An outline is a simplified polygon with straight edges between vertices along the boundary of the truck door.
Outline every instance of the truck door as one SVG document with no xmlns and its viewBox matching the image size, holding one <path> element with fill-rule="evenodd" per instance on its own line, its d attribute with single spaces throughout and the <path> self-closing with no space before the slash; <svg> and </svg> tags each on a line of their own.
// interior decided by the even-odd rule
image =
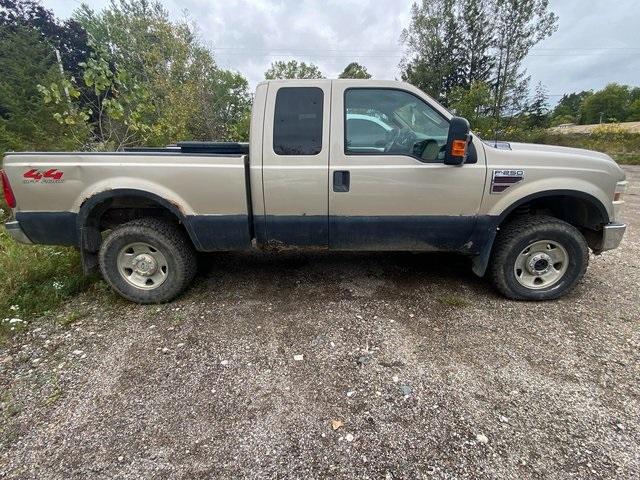
<svg viewBox="0 0 640 480">
<path fill-rule="evenodd" d="M 354 87 L 343 81 L 334 81 L 332 89 L 332 132 L 329 177 L 329 245 L 331 249 L 384 250 L 473 250 L 471 239 L 483 193 L 486 171 L 484 152 L 479 142 L 474 150 L 476 163 L 459 166 L 444 165 L 444 147 L 447 138 L 449 113 L 430 103 L 430 99 L 420 91 L 409 86 L 398 88 L 396 84 L 381 82 L 366 88 Z"/>
<path fill-rule="evenodd" d="M 269 82 L 268 87 L 263 146 L 263 171 L 264 205 L 267 241 L 277 244 L 307 247 L 328 247 L 328 175 L 331 81 L 288 81 L 286 82 Z"/>
</svg>

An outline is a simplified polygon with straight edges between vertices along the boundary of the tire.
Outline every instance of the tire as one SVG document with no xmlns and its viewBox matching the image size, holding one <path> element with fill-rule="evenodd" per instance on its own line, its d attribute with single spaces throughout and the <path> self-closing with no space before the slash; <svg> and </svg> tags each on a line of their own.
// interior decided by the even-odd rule
<svg viewBox="0 0 640 480">
<path fill-rule="evenodd" d="M 494 285 L 500 293 L 510 299 L 539 301 L 556 299 L 569 293 L 583 277 L 587 269 L 589 258 L 589 251 L 587 243 L 581 232 L 571 225 L 554 217 L 539 215 L 534 215 L 515 220 L 500 228 L 495 242 L 490 263 L 490 276 Z"/>
<path fill-rule="evenodd" d="M 100 269 L 105 280 L 117 293 L 131 301 L 143 304 L 162 303 L 170 301 L 183 292 L 191 284 L 197 269 L 196 255 L 192 244 L 183 231 L 173 224 L 156 218 L 144 218 L 126 223 L 115 228 L 102 243 L 99 254 Z"/>
</svg>

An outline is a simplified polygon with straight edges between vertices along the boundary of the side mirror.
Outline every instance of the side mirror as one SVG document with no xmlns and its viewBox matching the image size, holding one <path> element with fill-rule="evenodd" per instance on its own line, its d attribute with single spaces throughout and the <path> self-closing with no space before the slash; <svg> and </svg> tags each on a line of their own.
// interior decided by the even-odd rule
<svg viewBox="0 0 640 480">
<path fill-rule="evenodd" d="M 466 119 L 459 117 L 453 117 L 450 121 L 444 163 L 447 165 L 461 165 L 466 161 L 470 139 L 470 124 Z"/>
</svg>

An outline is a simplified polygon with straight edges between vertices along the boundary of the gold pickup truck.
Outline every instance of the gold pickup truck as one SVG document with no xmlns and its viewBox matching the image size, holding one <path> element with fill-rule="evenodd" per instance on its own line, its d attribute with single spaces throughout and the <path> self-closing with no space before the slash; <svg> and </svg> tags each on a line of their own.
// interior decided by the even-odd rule
<svg viewBox="0 0 640 480">
<path fill-rule="evenodd" d="M 170 301 L 187 287 L 196 273 L 196 252 L 232 251 L 276 245 L 287 248 L 376 251 L 451 251 L 470 256 L 475 274 L 488 274 L 499 291 L 511 299 L 550 300 L 570 292 L 586 271 L 590 249 L 597 254 L 618 246 L 626 229 L 619 216 L 626 184 L 624 173 L 609 156 L 591 151 L 550 146 L 485 142 L 472 132 L 466 120 L 456 117 L 424 93 L 409 84 L 392 81 L 352 80 L 283 80 L 258 84 L 253 107 L 249 144 L 186 142 L 160 149 L 142 148 L 121 152 L 79 153 L 10 153 L 4 158 L 3 191 L 14 216 L 5 226 L 14 239 L 24 243 L 70 245 L 80 249 L 85 272 L 99 268 L 107 282 L 124 297 L 141 304 Z"/>
</svg>

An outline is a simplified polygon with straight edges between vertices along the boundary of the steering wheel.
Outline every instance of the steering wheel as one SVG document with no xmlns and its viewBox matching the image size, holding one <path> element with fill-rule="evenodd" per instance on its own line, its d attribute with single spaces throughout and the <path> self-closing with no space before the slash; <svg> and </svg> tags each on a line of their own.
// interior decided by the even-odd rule
<svg viewBox="0 0 640 480">
<path fill-rule="evenodd" d="M 417 137 L 411 129 L 405 127 L 396 129 L 395 135 L 393 135 L 391 141 L 386 145 L 385 149 L 385 153 L 390 152 L 395 145 L 403 148 L 401 149 L 408 149 L 410 150 L 413 146 Z"/>
</svg>

